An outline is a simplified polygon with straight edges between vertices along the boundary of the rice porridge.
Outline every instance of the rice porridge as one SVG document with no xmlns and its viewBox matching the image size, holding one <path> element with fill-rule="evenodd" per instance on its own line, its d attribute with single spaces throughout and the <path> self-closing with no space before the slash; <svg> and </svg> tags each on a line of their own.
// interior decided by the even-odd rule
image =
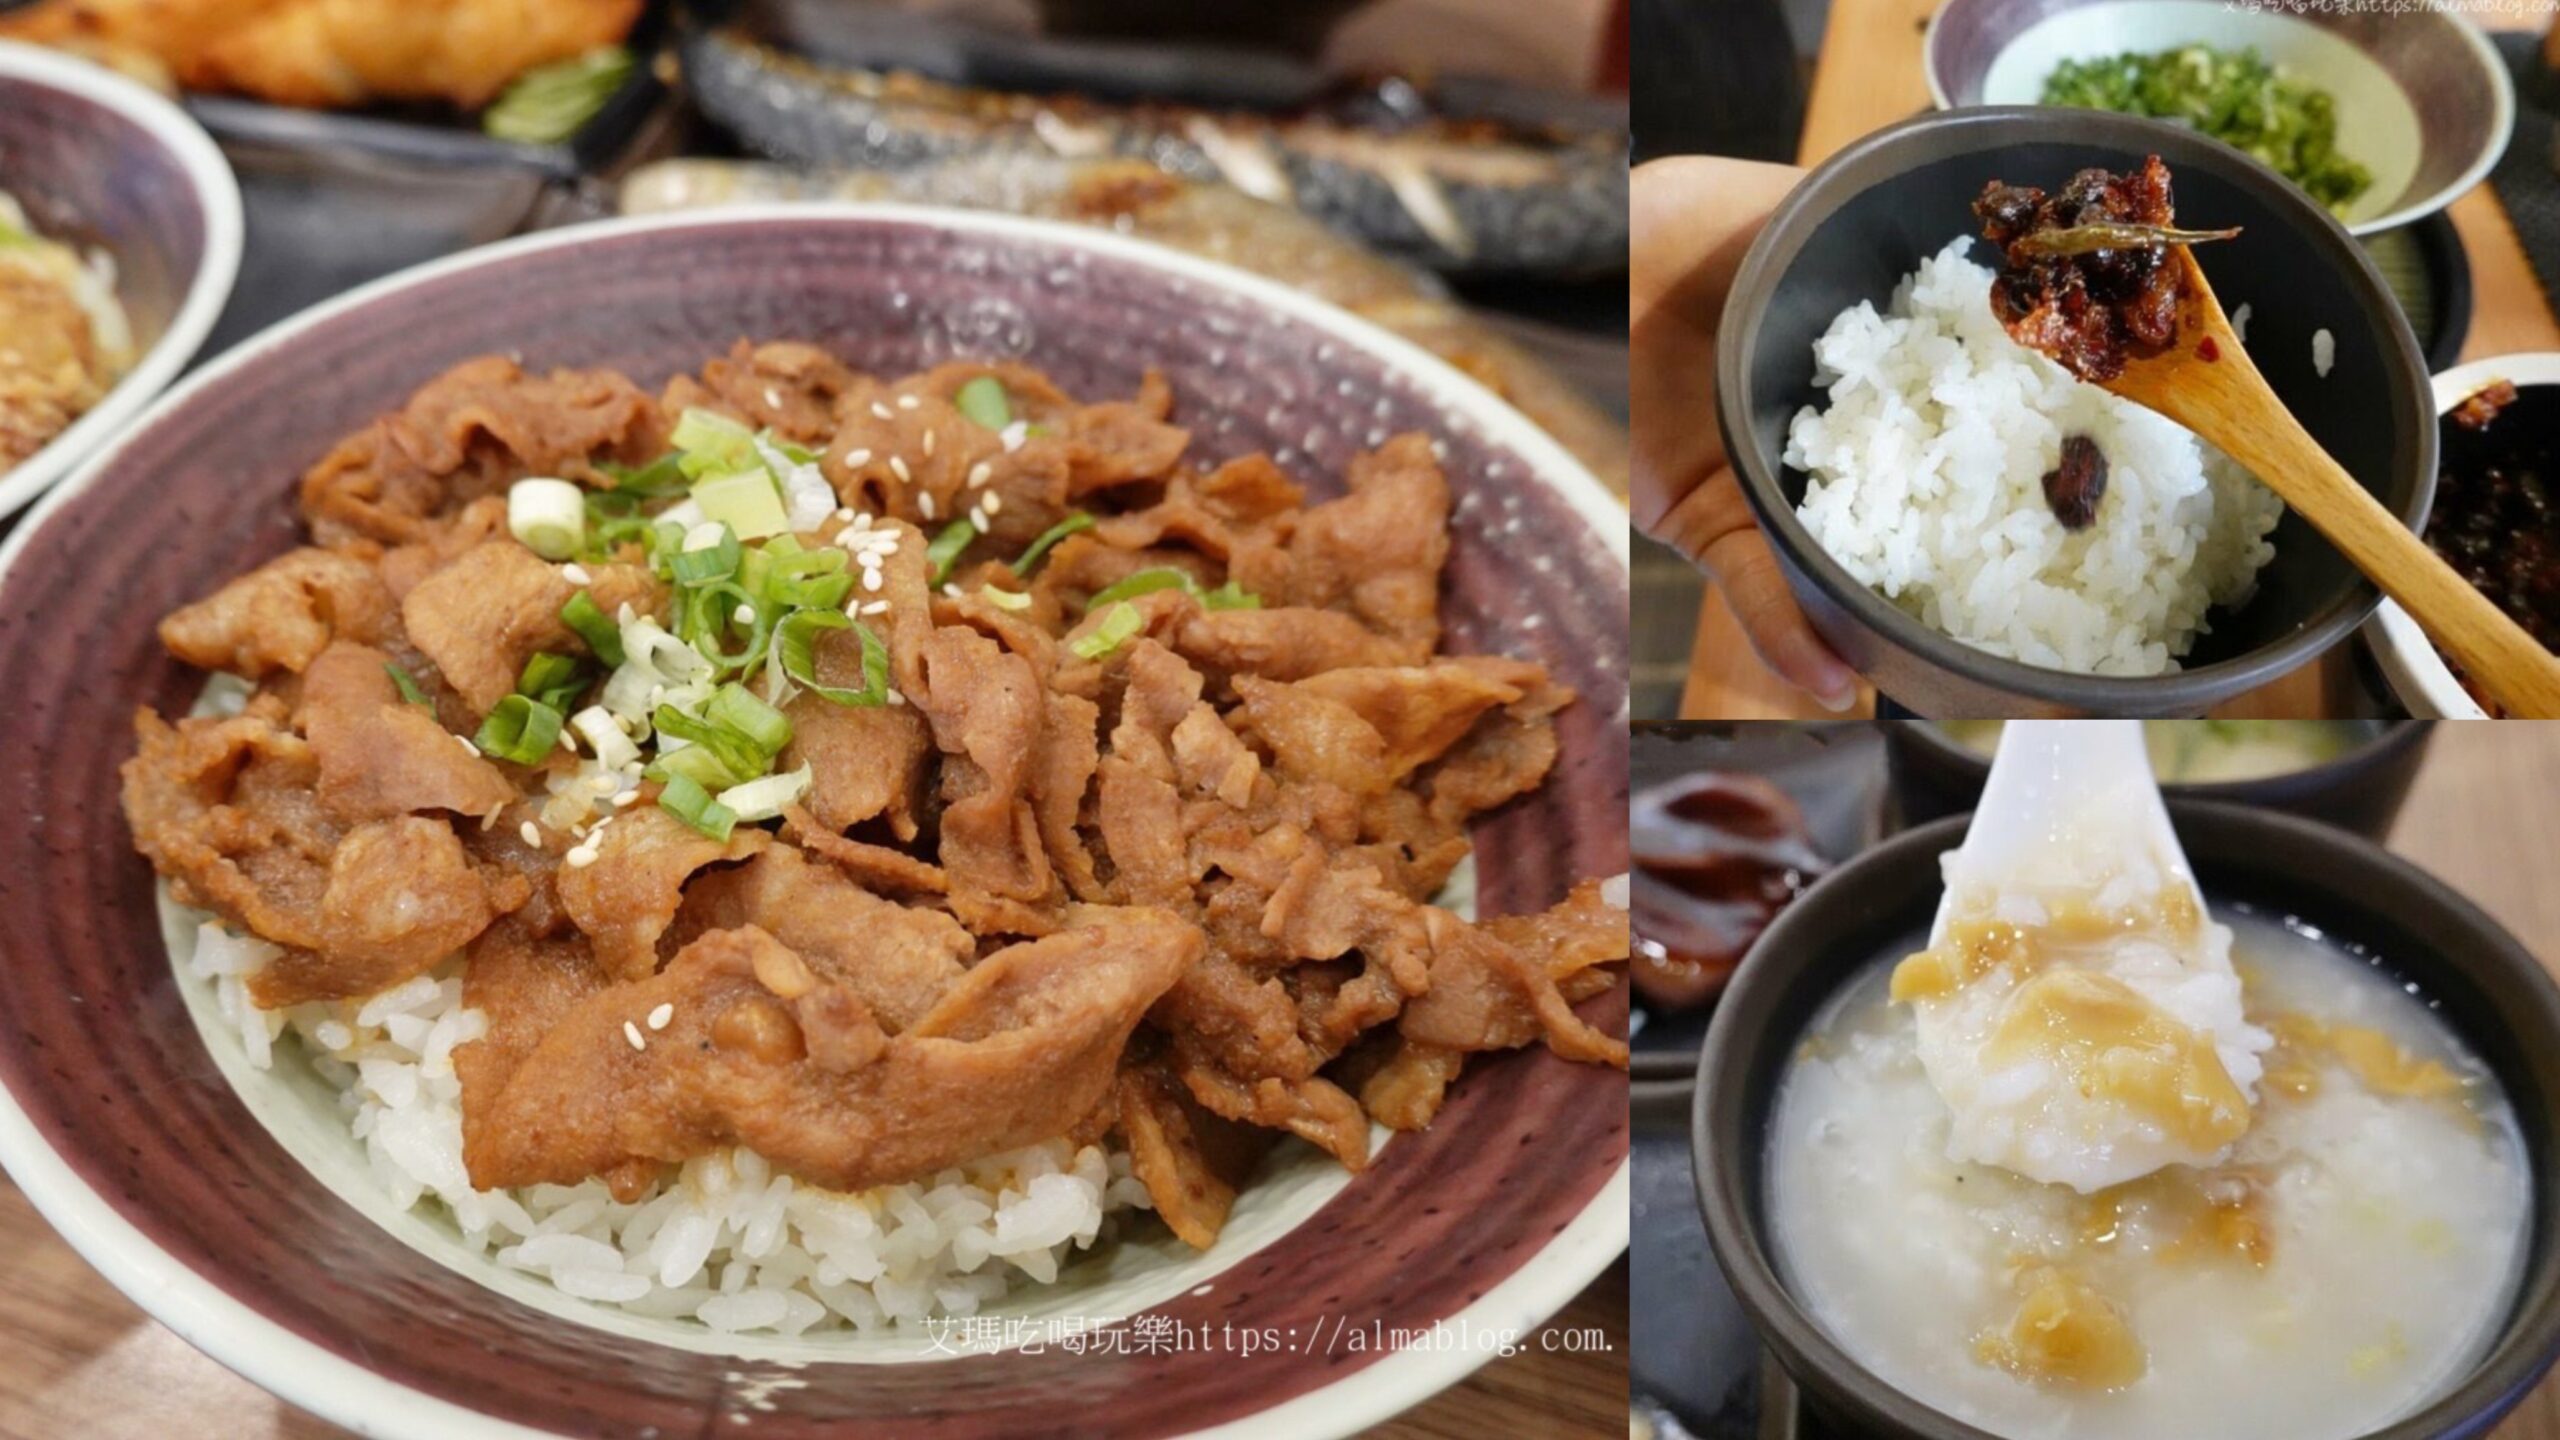
<svg viewBox="0 0 2560 1440">
<path fill-rule="evenodd" d="M 2308 927 L 2226 910 L 2250 1024 L 2270 1034 L 2251 1122 L 2215 1164 L 2179 1165 L 2088 1192 L 1950 1158 L 1950 1114 L 1919 1062 L 1912 1009 L 1887 998 L 1896 953 L 1865 972 L 1819 1012 L 1779 1086 L 1768 1167 L 1774 1252 L 1788 1287 L 1842 1346 L 1887 1383 L 1937 1409 L 2004 1436 L 2086 1440 L 2225 1434 L 2343 1437 L 2361 1434 L 2425 1403 L 2475 1361 L 2510 1306 L 2530 1197 L 2520 1137 L 2497 1082 L 2416 992 Z"/>
</svg>

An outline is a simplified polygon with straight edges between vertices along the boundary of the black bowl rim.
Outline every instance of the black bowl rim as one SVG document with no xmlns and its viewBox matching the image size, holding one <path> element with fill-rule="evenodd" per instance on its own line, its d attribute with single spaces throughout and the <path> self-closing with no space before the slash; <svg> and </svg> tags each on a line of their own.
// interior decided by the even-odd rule
<svg viewBox="0 0 2560 1440">
<path fill-rule="evenodd" d="M 2352 772 L 2379 759 L 2426 741 L 2436 720 L 2418 717 L 2386 718 L 2336 717 L 2296 723 L 2373 724 L 2379 727 L 2372 736 L 2317 764 L 2249 779 L 2204 782 L 2158 781 L 2163 797 L 2221 801 L 2242 801 L 2278 782 L 2313 790 L 2357 778 Z M 1961 744 L 1945 733 L 1941 721 L 1925 719 L 1904 722 L 1911 743 L 1929 748 L 1938 758 L 1963 765 L 1987 779 L 1990 758 Z"/>
<path fill-rule="evenodd" d="M 1736 970 L 1703 1044 L 1691 1116 L 1692 1175 L 1712 1250 L 1757 1333 L 1792 1377 L 1820 1376 L 1826 1401 L 1846 1407 L 1859 1432 L 1940 1440 L 2004 1440 L 1903 1394 L 1849 1354 L 1790 1296 L 1748 1215 L 1752 1204 L 1741 1166 L 1717 1162 L 1729 1149 L 1709 1139 L 1744 1129 L 1742 1078 L 1753 1047 L 1769 1039 L 1741 1018 L 1762 989 L 1781 994 L 1799 972 L 1777 958 L 1810 904 L 1798 904 L 1774 921 Z M 2306 875 L 2320 853 L 2393 872 L 2454 928 L 2485 941 L 2483 953 L 2519 971 L 2535 1001 L 2529 1013 L 2508 1013 L 2516 1032 L 2560 1049 L 2560 982 L 2499 922 L 2429 872 L 2359 836 L 2279 811 L 2182 797 L 2167 802 L 2179 827 L 2191 821 L 2262 831 L 2269 851 L 2295 857 Z M 2480 1434 L 2521 1400 L 2560 1352 L 2560 1257 L 2545 1257 L 2539 1272 L 2522 1276 L 2506 1330 L 2463 1379 L 2415 1411 L 2357 1440 L 2432 1440 Z M 1955 815 L 1900 833 L 1836 869 L 1805 898 L 1816 905 L 1821 890 L 1919 849 L 1942 851 L 1959 843 L 1971 816 Z M 2545 1177 L 2534 1175 L 2530 1212 L 2547 1211 L 2560 1200 Z"/>
<path fill-rule="evenodd" d="M 1852 578 L 1804 528 L 1779 486 L 1783 465 L 1762 452 L 1743 419 L 1751 413 L 1750 349 L 1772 300 L 1787 278 L 1776 253 L 1792 232 L 1817 229 L 1812 212 L 1836 213 L 1855 170 L 1884 162 L 1885 175 L 1908 168 L 1889 159 L 1947 130 L 2021 131 L 2010 139 L 2066 137 L 2141 153 L 2206 147 L 2234 163 L 2233 181 L 2252 188 L 2272 206 L 2311 223 L 2315 252 L 2340 269 L 2366 312 L 2382 317 L 2388 337 L 2386 368 L 2398 372 L 2397 397 L 2418 437 L 2418 483 L 2402 518 L 2413 532 L 2422 532 L 2433 495 L 2437 461 L 2429 371 L 2411 327 L 2367 253 L 2337 220 L 2271 168 L 2222 142 L 2175 123 L 2104 112 L 2029 106 L 1979 106 L 1928 112 L 1870 133 L 1831 155 L 1781 201 L 1745 254 L 1718 329 L 1715 375 L 1717 421 L 1725 449 L 1762 528 L 1793 566 L 1886 642 L 1980 685 L 2096 713 L 2154 713 L 2169 709 L 2198 709 L 2287 673 L 2343 640 L 2368 618 L 2382 597 L 2371 580 L 2357 574 L 2341 594 L 2277 641 L 2231 659 L 2148 677 L 2084 675 L 2001 658 L 1937 632 Z"/>
</svg>

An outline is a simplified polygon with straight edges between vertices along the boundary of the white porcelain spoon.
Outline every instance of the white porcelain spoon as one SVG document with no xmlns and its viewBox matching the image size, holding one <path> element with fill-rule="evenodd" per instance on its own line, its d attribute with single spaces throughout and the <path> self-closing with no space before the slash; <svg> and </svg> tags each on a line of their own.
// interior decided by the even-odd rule
<svg viewBox="0 0 2560 1440">
<path fill-rule="evenodd" d="M 1984 789 L 1963 842 L 1946 864 L 1948 886 L 1933 924 L 1931 944 L 1944 941 L 1958 891 L 1987 886 L 1999 894 L 2030 878 L 2052 873 L 2065 849 L 2082 856 L 2091 845 L 2119 845 L 2155 864 L 2165 880 L 2185 885 L 2202 910 L 2203 900 L 2175 835 L 2151 767 L 2139 720 L 2014 720 L 2004 725 Z"/>
</svg>

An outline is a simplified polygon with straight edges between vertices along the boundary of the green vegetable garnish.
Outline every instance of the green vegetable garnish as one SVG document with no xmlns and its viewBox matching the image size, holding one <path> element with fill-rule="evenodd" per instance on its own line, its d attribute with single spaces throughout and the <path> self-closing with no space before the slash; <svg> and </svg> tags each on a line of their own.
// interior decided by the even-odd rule
<svg viewBox="0 0 2560 1440">
<path fill-rule="evenodd" d="M 1089 660 L 1099 660 L 1109 655 L 1142 629 L 1143 619 L 1134 605 L 1122 600 L 1106 614 L 1100 624 L 1093 630 L 1071 642 L 1069 648 L 1077 657 Z"/>
<path fill-rule="evenodd" d="M 661 807 L 713 841 L 725 843 L 737 822 L 735 813 L 717 801 L 701 783 L 682 773 L 672 773 L 665 777 L 659 799 Z"/>
<path fill-rule="evenodd" d="M 1010 566 L 1018 576 L 1027 577 L 1046 552 L 1068 536 L 1093 528 L 1096 522 L 1094 516 L 1077 510 L 1042 532 Z"/>
<path fill-rule="evenodd" d="M 555 144 L 568 140 L 598 113 L 629 76 L 634 64 L 631 54 L 621 46 L 603 46 L 572 58 L 531 69 L 516 79 L 482 115 L 484 132 L 499 139 L 530 144 Z"/>
<path fill-rule="evenodd" d="M 589 591 L 581 590 L 573 595 L 560 612 L 562 622 L 580 637 L 599 661 L 609 667 L 618 667 L 624 662 L 625 654 L 618 625 L 599 608 Z"/>
<path fill-rule="evenodd" d="M 406 703 L 426 708 L 432 712 L 434 707 L 431 697 L 403 667 L 393 662 L 385 662 L 384 667 Z"/>
<path fill-rule="evenodd" d="M 473 740 L 483 754 L 527 766 L 541 762 L 557 743 L 563 717 L 558 709 L 519 693 L 505 697 L 486 715 Z"/>
<path fill-rule="evenodd" d="M 2155 248 L 2171 245 L 2189 245 L 2237 238 L 2241 229 L 2197 230 L 2113 222 L 2096 222 L 2050 230 L 2032 231 L 2012 242 L 2011 250 L 2047 257 L 2069 257 L 2109 250 Z"/>
<path fill-rule="evenodd" d="M 953 403 L 964 416 L 990 430 L 1001 430 L 1013 421 L 1009 397 L 1001 383 L 991 376 L 981 375 L 968 380 L 955 392 Z"/>
<path fill-rule="evenodd" d="M 2153 53 L 2134 52 L 2059 64 L 2045 81 L 2041 103 L 2104 110 L 2179 121 L 2245 151 L 2286 176 L 2334 212 L 2341 210 L 2372 185 L 2370 171 L 2336 150 L 2337 115 L 2334 97 L 2268 62 L 2254 49 L 2228 50 L 2192 45 Z"/>
<path fill-rule="evenodd" d="M 962 554 L 977 537 L 979 531 L 968 520 L 955 520 L 948 525 L 927 545 L 926 556 L 929 568 L 929 583 L 937 588 L 947 581 Z"/>
<path fill-rule="evenodd" d="M 516 693 L 536 700 L 556 712 L 565 714 L 584 686 L 580 663 L 574 656 L 538 651 L 528 659 L 520 674 Z"/>
<path fill-rule="evenodd" d="M 787 617 L 777 631 L 776 642 L 784 672 L 792 681 L 838 705 L 873 708 L 887 703 L 889 664 L 886 646 L 871 629 L 839 611 L 818 609 L 798 611 Z M 853 628 L 861 638 L 864 684 L 859 689 L 824 685 L 816 677 L 814 649 L 818 631 Z"/>
<path fill-rule="evenodd" d="M 1208 610 L 1259 609 L 1260 597 L 1243 590 L 1233 579 L 1213 589 L 1204 589 L 1189 572 L 1171 567 L 1157 567 L 1136 572 L 1094 595 L 1087 604 L 1087 613 L 1106 604 L 1129 600 L 1145 594 L 1168 589 L 1181 589 Z"/>
</svg>

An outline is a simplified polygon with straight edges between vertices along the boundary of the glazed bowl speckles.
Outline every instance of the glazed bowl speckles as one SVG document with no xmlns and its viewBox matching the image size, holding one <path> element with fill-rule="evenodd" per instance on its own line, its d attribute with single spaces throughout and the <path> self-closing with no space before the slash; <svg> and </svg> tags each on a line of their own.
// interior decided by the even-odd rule
<svg viewBox="0 0 2560 1440">
<path fill-rule="evenodd" d="M 1473 1067 L 1431 1129 L 1391 1140 L 1356 1180 L 1290 1166 L 1247 1194 L 1219 1248 L 1197 1257 L 1152 1242 L 1119 1247 L 1009 1313 L 1060 1320 L 1249 1327 L 1303 1343 L 1247 1360 L 1227 1346 L 1031 1346 L 955 1356 L 907 1338 L 724 1338 L 692 1322 L 644 1321 L 514 1285 L 430 1214 L 383 1214 L 323 1097 L 235 1089 L 237 1040 L 193 1021 L 200 983 L 172 972 L 148 867 L 135 855 L 115 797 L 135 705 L 185 710 L 202 682 L 160 651 L 153 619 L 296 541 L 293 482 L 332 442 L 462 358 L 511 351 L 530 367 L 612 365 L 651 387 L 743 337 L 812 340 L 871 372 L 902 374 L 957 355 L 1022 357 L 1082 396 L 1124 395 L 1160 368 L 1205 460 L 1262 449 L 1325 495 L 1355 452 L 1407 428 L 1438 436 L 1457 498 L 1443 609 L 1455 645 L 1542 659 L 1583 697 L 1560 718 L 1561 761 L 1545 789 L 1477 828 L 1476 890 L 1484 914 L 1547 905 L 1579 878 L 1625 870 L 1627 540 L 1622 513 L 1584 470 L 1491 395 L 1412 347 L 1282 287 L 1117 237 L 1025 221 L 886 207 L 801 207 L 608 223 L 511 242 L 387 279 L 283 324 L 205 368 L 58 491 L 0 549 L 0 687 L 11 695 L 0 789 L 21 821 L 1 833 L 0 1161 L 80 1251 L 157 1318 L 284 1398 L 372 1436 L 473 1440 L 494 1437 L 1172 1435 L 1245 1427 L 1298 1435 L 1343 1434 L 1410 1405 L 1484 1360 L 1483 1347 L 1327 1350 L 1318 1325 L 1530 1327 L 1588 1283 L 1625 1246 L 1628 1128 L 1623 1075 L 1523 1051 Z M 1624 989 L 1585 1003 L 1590 1019 L 1624 1033 Z"/>
</svg>

